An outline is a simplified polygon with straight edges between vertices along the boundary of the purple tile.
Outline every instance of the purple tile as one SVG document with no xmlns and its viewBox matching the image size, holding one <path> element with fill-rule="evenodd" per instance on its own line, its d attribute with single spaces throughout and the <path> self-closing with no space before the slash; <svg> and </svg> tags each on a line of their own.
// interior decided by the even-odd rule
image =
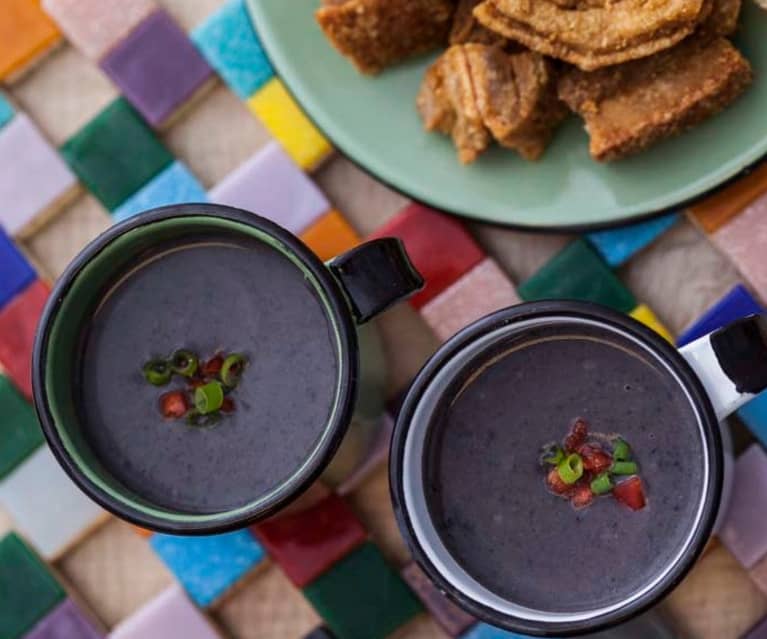
<svg viewBox="0 0 767 639">
<path fill-rule="evenodd" d="M 726 517 L 720 536 L 722 542 L 746 569 L 752 569 L 758 561 L 767 554 L 767 455 L 761 446 L 754 444 L 738 458 L 735 465 L 733 491 Z"/>
<path fill-rule="evenodd" d="M 162 124 L 198 89 L 212 76 L 212 70 L 185 33 L 164 10 L 159 10 L 149 16 L 124 40 L 108 53 L 101 63 L 102 68 L 122 91 L 126 97 L 148 122 L 155 126 Z"/>
<path fill-rule="evenodd" d="M 23 639 L 103 639 L 104 633 L 97 630 L 93 624 L 71 600 L 67 599 L 50 613 L 29 632 Z"/>
<path fill-rule="evenodd" d="M 765 618 L 748 632 L 743 639 L 767 639 L 767 618 Z"/>
<path fill-rule="evenodd" d="M 402 576 L 437 622 L 450 637 L 457 637 L 476 621 L 475 619 L 449 600 L 437 589 L 417 564 L 412 562 L 402 569 Z"/>
</svg>

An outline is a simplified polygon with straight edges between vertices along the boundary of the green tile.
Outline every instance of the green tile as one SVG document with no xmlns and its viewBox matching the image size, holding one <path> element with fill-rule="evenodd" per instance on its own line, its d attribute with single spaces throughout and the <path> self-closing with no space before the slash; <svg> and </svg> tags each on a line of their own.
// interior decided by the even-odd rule
<svg viewBox="0 0 767 639">
<path fill-rule="evenodd" d="M 407 585 L 387 563 L 375 545 L 366 543 L 347 556 L 329 570 L 303 589 L 303 593 L 339 639 L 383 639 L 422 610 L 421 605 Z"/>
<path fill-rule="evenodd" d="M 625 313 L 632 311 L 638 304 L 633 295 L 613 273 L 602 259 L 582 238 L 570 244 L 554 257 L 535 274 L 518 288 L 519 295 L 526 301 L 549 299 L 572 299 L 599 303 Z"/>
<path fill-rule="evenodd" d="M 3 416 L 0 420 L 0 472 L 0 479 L 6 476 L 43 443 L 44 439 L 32 406 L 18 392 L 7 377 L 0 375 L 0 410 Z"/>
<path fill-rule="evenodd" d="M 46 567 L 16 534 L 11 533 L 0 539 L 0 639 L 18 639 L 40 620 L 58 603 L 65 598 L 65 592 Z"/>
<path fill-rule="evenodd" d="M 91 121 L 64 144 L 61 151 L 69 165 L 91 192 L 110 210 L 115 209 L 172 162 L 174 158 L 141 117 L 122 97 L 110 104 Z"/>
</svg>

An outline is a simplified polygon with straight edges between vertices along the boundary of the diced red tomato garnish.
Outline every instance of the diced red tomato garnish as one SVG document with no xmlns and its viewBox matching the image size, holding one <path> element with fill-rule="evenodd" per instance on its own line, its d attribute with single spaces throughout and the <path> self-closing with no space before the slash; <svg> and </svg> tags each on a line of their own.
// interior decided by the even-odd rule
<svg viewBox="0 0 767 639">
<path fill-rule="evenodd" d="M 573 452 L 580 446 L 585 443 L 588 433 L 588 426 L 584 419 L 578 419 L 573 425 L 569 434 L 565 440 L 565 447 L 568 452 Z"/>
<path fill-rule="evenodd" d="M 190 386 L 195 389 L 203 386 L 207 383 L 204 379 L 200 378 L 194 378 L 189 381 L 189 386 Z"/>
<path fill-rule="evenodd" d="M 646 499 L 643 484 L 639 477 L 634 476 L 629 479 L 618 484 L 613 489 L 613 494 L 616 499 L 630 508 L 635 511 L 643 509 L 646 504 Z"/>
<path fill-rule="evenodd" d="M 201 370 L 202 374 L 206 377 L 213 377 L 218 375 L 222 367 L 224 359 L 222 355 L 217 355 L 207 361 L 202 365 Z"/>
<path fill-rule="evenodd" d="M 577 485 L 571 498 L 571 504 L 577 509 L 583 508 L 588 506 L 592 503 L 594 496 L 589 485 L 585 483 Z"/>
<path fill-rule="evenodd" d="M 186 395 L 181 391 L 172 391 L 163 394 L 160 398 L 160 406 L 163 417 L 171 419 L 177 419 L 182 417 L 188 412 L 188 405 Z"/>
<path fill-rule="evenodd" d="M 221 407 L 221 411 L 224 413 L 231 413 L 235 411 L 235 405 L 234 400 L 230 397 L 224 397 Z"/>
<path fill-rule="evenodd" d="M 595 474 L 599 474 L 609 469 L 612 465 L 613 457 L 597 446 L 588 444 L 584 444 L 578 447 L 577 452 L 582 456 L 583 464 L 585 470 Z"/>
<path fill-rule="evenodd" d="M 567 484 L 562 480 L 555 467 L 549 473 L 547 477 L 547 484 L 550 490 L 557 495 L 567 496 L 573 492 L 573 486 Z"/>
</svg>

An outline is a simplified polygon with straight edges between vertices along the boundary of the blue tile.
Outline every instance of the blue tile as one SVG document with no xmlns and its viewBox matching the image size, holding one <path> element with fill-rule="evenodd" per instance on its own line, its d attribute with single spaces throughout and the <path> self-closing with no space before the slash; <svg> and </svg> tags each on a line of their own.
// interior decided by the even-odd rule
<svg viewBox="0 0 767 639">
<path fill-rule="evenodd" d="M 532 637 L 511 632 L 480 622 L 459 637 L 462 639 L 532 639 Z"/>
<path fill-rule="evenodd" d="M 647 222 L 610 230 L 595 232 L 587 235 L 588 239 L 610 266 L 615 267 L 619 266 L 627 261 L 634 255 L 649 245 L 674 225 L 679 220 L 679 214 L 673 213 Z"/>
<path fill-rule="evenodd" d="M 1 93 L 0 96 L 0 129 L 11 120 L 14 116 L 15 112 L 12 106 L 5 98 Z"/>
<path fill-rule="evenodd" d="M 193 31 L 192 38 L 207 61 L 238 96 L 243 99 L 249 98 L 270 79 L 275 75 L 255 32 L 243 0 L 230 0 L 218 11 L 212 15 L 201 25 Z"/>
<path fill-rule="evenodd" d="M 158 534 L 153 535 L 150 540 L 151 546 L 183 586 L 191 598 L 201 607 L 207 607 L 220 597 L 241 578 L 260 563 L 266 556 L 262 548 L 247 530 L 243 530 L 220 535 L 197 537 L 186 537 Z"/>
<path fill-rule="evenodd" d="M 763 392 L 754 399 L 739 410 L 737 414 L 739 417 L 757 439 L 761 442 L 763 446 L 767 447 L 767 392 Z"/>
<path fill-rule="evenodd" d="M 161 172 L 121 205 L 112 212 L 116 221 L 122 221 L 138 213 L 160 206 L 184 203 L 200 203 L 208 201 L 206 191 L 185 165 L 179 161 L 175 162 Z"/>
<path fill-rule="evenodd" d="M 18 294 L 35 281 L 36 277 L 35 271 L 5 232 L 0 227 L 0 309 L 4 306 Z"/>
<path fill-rule="evenodd" d="M 699 338 L 733 321 L 752 314 L 762 312 L 762 307 L 743 285 L 736 285 L 728 294 L 712 307 L 681 335 L 677 341 L 678 345 L 682 346 Z"/>
</svg>

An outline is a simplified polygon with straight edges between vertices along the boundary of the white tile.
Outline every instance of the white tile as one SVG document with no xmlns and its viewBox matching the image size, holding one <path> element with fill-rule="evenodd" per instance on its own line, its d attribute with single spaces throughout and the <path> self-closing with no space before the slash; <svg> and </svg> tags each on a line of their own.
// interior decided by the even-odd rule
<svg viewBox="0 0 767 639">
<path fill-rule="evenodd" d="M 48 559 L 53 559 L 59 556 L 89 530 L 106 518 L 105 512 L 79 490 L 60 467 L 47 446 L 43 446 L 0 483 L 0 507 L 9 514 L 16 527 L 41 555 Z"/>
<path fill-rule="evenodd" d="M 224 204 L 247 210 L 272 220 L 295 234 L 299 234 L 330 209 L 328 200 L 312 180 L 291 160 L 277 143 L 273 142 L 266 146 L 226 177 L 209 192 L 210 201 L 219 204 Z"/>
</svg>

